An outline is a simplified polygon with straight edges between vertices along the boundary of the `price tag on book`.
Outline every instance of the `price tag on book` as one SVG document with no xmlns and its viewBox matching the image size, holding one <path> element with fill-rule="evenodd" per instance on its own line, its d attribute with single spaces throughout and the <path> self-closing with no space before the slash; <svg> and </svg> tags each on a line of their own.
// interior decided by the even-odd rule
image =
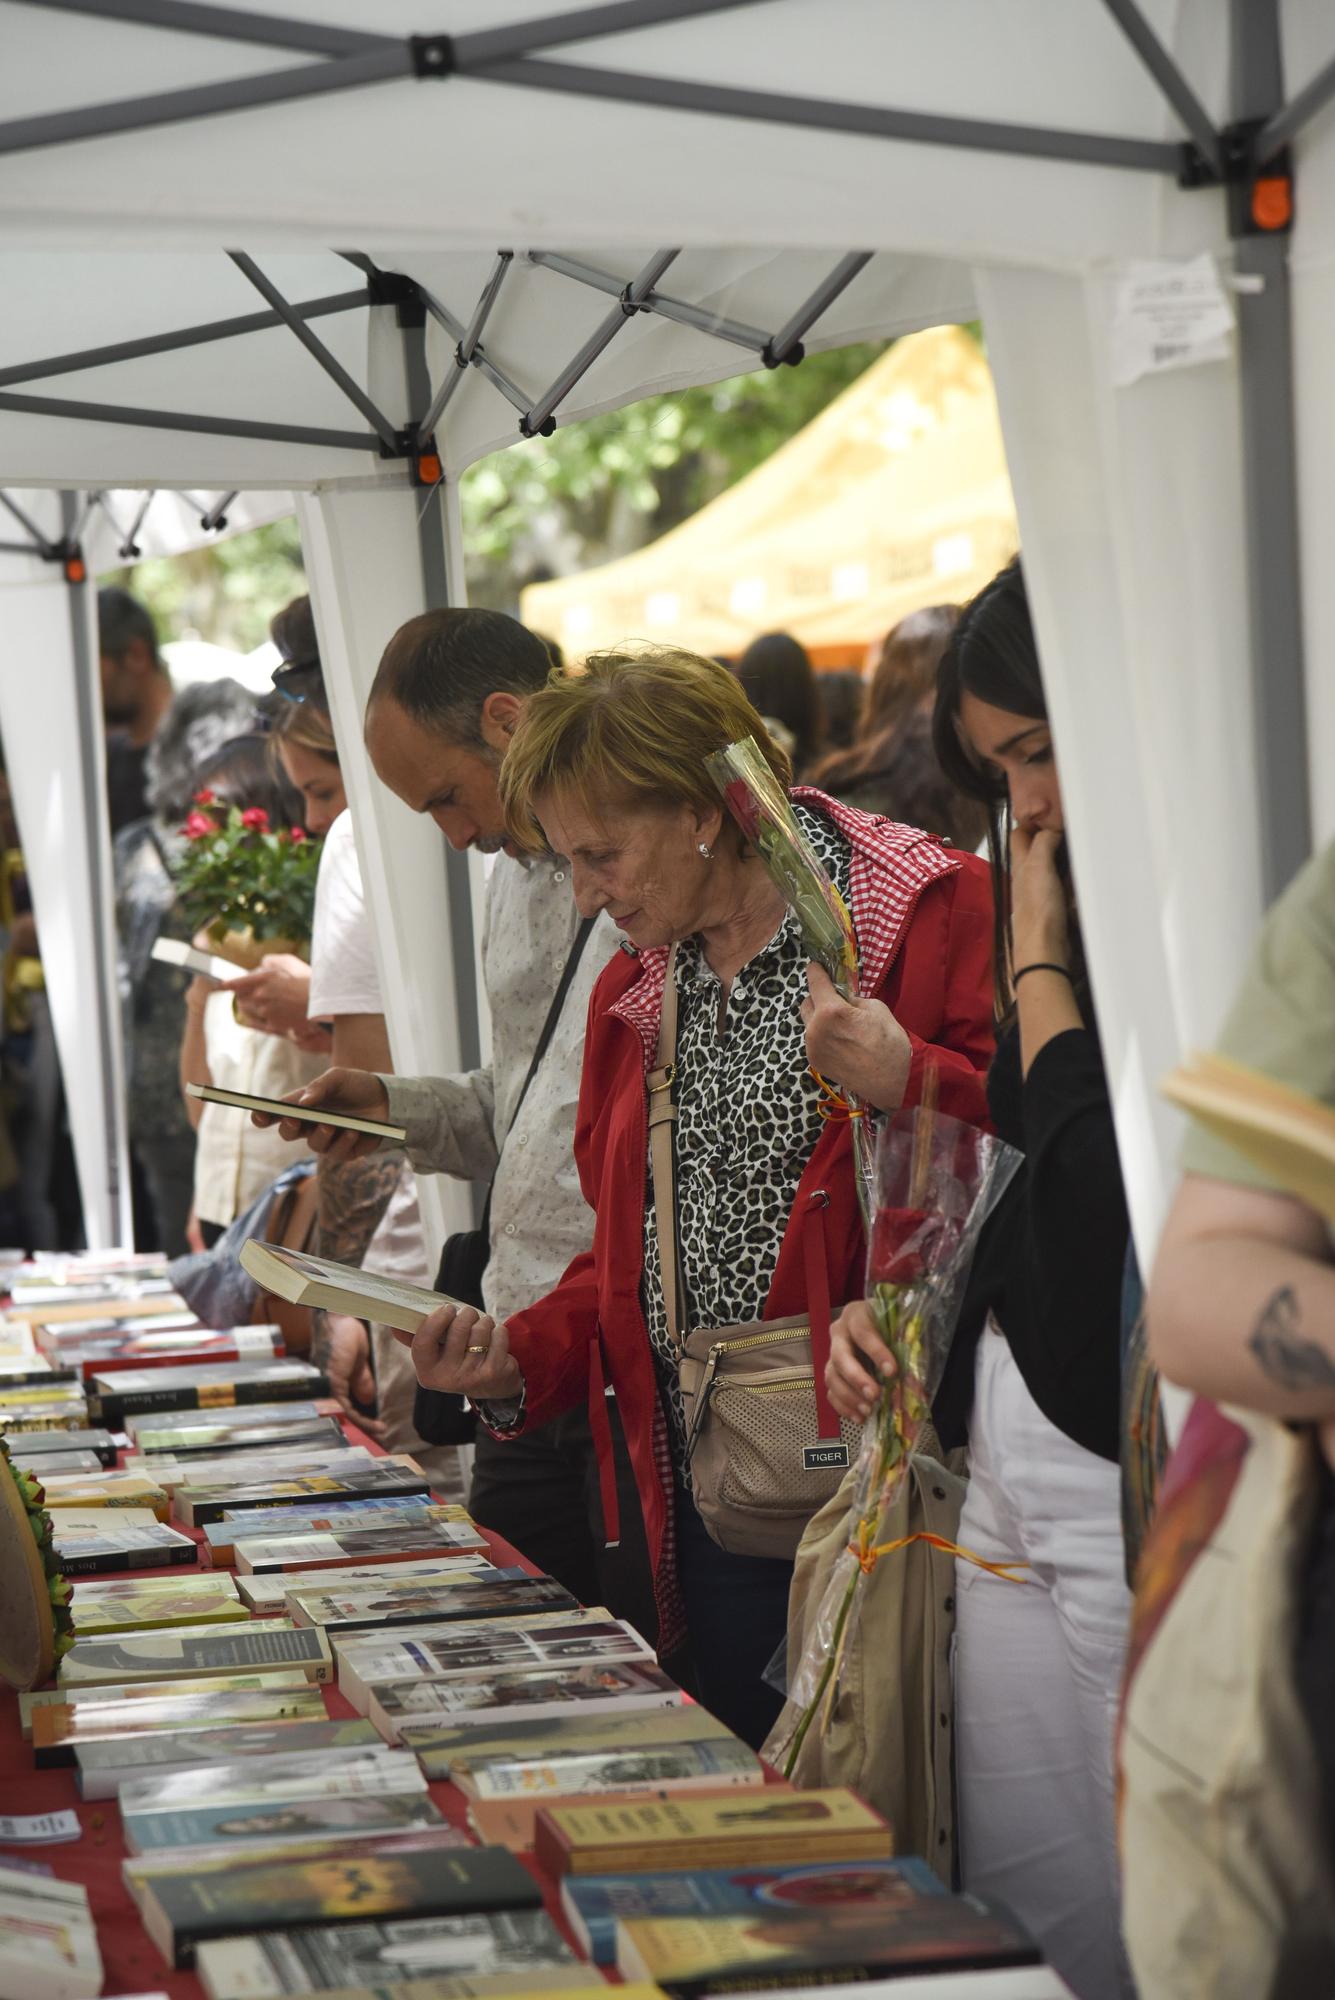
<svg viewBox="0 0 1335 2000">
<path fill-rule="evenodd" d="M 81 1834 L 81 1825 L 74 1811 L 65 1810 L 52 1813 L 33 1815 L 0 1815 L 0 1843 L 26 1844 L 53 1843 L 77 1840 Z"/>
</svg>

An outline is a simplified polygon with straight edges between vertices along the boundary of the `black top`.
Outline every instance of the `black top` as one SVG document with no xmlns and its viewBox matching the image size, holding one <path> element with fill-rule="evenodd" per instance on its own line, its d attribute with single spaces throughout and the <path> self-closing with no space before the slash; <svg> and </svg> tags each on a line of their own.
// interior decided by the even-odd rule
<svg viewBox="0 0 1335 2000">
<path fill-rule="evenodd" d="M 1092 1027 L 1067 1030 L 1048 1041 L 1022 1076 L 1018 1026 L 1012 1025 L 1000 1038 L 988 1082 L 990 1112 L 999 1135 L 1026 1155 L 983 1232 L 934 1416 L 945 1448 L 966 1443 L 975 1350 L 989 1310 L 1006 1336 L 1029 1391 L 1045 1415 L 1074 1441 L 1110 1461 L 1119 1458 L 1121 1294 L 1130 1223 L 1098 1037 Z"/>
<path fill-rule="evenodd" d="M 148 745 L 136 746 L 124 730 L 111 730 L 106 736 L 106 776 L 110 822 L 113 835 L 132 822 L 146 818 L 148 811 L 145 788 L 145 763 Z"/>
</svg>

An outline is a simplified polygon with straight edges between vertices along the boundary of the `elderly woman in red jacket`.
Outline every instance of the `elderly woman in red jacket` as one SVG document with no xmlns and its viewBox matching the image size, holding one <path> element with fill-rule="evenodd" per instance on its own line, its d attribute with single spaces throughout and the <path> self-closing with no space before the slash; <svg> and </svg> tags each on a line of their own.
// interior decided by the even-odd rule
<svg viewBox="0 0 1335 2000">
<path fill-rule="evenodd" d="M 847 1119 L 832 1118 L 817 1073 L 887 1111 L 915 1098 L 926 1064 L 936 1066 L 941 1108 L 971 1121 L 986 1120 L 984 1077 L 992 1053 L 991 894 L 985 866 L 919 831 L 846 808 L 815 790 L 791 792 L 798 819 L 853 915 L 866 1000 L 847 1003 L 806 956 L 798 923 L 722 805 L 705 767 L 710 752 L 750 734 L 785 787 L 791 768 L 727 669 L 685 652 L 659 648 L 600 656 L 531 697 L 500 775 L 513 838 L 568 857 L 580 912 L 608 911 L 627 941 L 602 974 L 591 999 L 576 1140 L 583 1189 L 596 1218 L 593 1246 L 539 1303 L 500 1326 L 467 1308 L 434 1313 L 411 1343 L 422 1385 L 467 1395 L 499 1437 L 585 1401 L 606 1432 L 605 1389 L 615 1394 L 635 1471 L 655 1573 L 662 1652 L 687 1634 L 702 1700 L 749 1742 L 761 1742 L 780 1704 L 762 1676 L 785 1635 L 791 1562 L 725 1552 L 711 1540 L 691 1498 L 686 1432 L 664 1302 L 655 1207 L 648 1172 L 647 1077 L 655 1065 L 668 964 L 676 990 L 677 1230 L 684 1324 L 697 1329 L 820 1311 L 819 1292 L 837 1305 L 863 1292 L 865 1253 Z"/>
</svg>

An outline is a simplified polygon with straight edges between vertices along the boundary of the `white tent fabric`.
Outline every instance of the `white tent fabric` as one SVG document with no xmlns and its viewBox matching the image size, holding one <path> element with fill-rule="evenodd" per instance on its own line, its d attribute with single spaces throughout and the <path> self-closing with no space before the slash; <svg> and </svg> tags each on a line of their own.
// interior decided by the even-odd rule
<svg viewBox="0 0 1335 2000">
<path fill-rule="evenodd" d="M 1335 574 L 1323 557 L 1333 463 L 1328 345 L 1335 229 L 1335 111 L 1320 99 L 1335 32 L 1327 0 L 828 0 L 620 0 L 535 22 L 523 0 L 439 0 L 431 21 L 401 0 L 328 0 L 199 9 L 166 0 L 0 4 L 0 297 L 0 481 L 305 489 L 323 644 L 346 655 L 338 724 L 344 756 L 357 758 L 354 694 L 399 618 L 461 588 L 448 484 L 443 564 L 372 561 L 404 527 L 404 426 L 430 414 L 446 478 L 556 409 L 560 422 L 782 355 L 797 336 L 816 347 L 982 314 L 994 368 L 1066 784 L 1074 856 L 1141 1250 L 1151 1247 L 1170 1172 L 1174 1131 L 1152 1095 L 1162 1065 L 1213 1030 L 1268 887 L 1304 838 L 1302 771 L 1277 768 L 1266 706 L 1293 700 L 1297 647 L 1285 512 L 1286 270 L 1293 269 L 1303 580 L 1317 833 L 1335 832 L 1335 700 L 1320 669 L 1335 628 Z M 1134 263 L 1204 254 L 1240 276 L 1242 334 L 1219 358 L 1115 387 L 1111 332 L 1119 283 Z M 1293 144 L 1299 213 L 1295 235 L 1231 245 L 1225 192 L 1177 184 L 1188 130 L 1201 156 L 1218 156 L 1215 131 L 1310 90 L 1316 110 Z M 443 923 L 436 861 L 398 868 L 402 824 L 371 786 L 364 800 L 396 876 L 383 913 L 386 980 L 417 978 L 443 1010 L 443 1026 L 402 1025 L 469 1051 L 455 1002 L 466 955 L 461 887 Z M 345 384 L 300 346 L 277 301 L 298 302 Z M 184 333 L 217 319 L 244 323 L 209 343 Z M 1287 849 L 1277 864 L 1270 822 L 1288 806 Z M 1274 473 L 1247 447 L 1268 423 Z M 437 954 L 447 933 L 454 953 L 447 992 Z M 353 242 L 372 273 L 328 247 Z"/>
<path fill-rule="evenodd" d="M 46 991 L 64 1079 L 67 1110 L 89 1246 L 103 1249 L 132 1241 L 115 942 L 106 807 L 95 605 L 89 583 L 68 583 L 60 563 L 0 553 L 0 733 L 40 939 Z M 65 511 L 72 526 L 74 510 L 59 494 L 25 494 L 33 521 L 52 542 L 62 540 Z"/>
</svg>

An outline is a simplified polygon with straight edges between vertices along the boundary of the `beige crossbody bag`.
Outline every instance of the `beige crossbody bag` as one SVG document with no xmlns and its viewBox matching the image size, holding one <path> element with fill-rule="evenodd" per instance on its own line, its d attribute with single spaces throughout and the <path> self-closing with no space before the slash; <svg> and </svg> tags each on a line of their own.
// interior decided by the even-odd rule
<svg viewBox="0 0 1335 2000">
<path fill-rule="evenodd" d="M 712 1538 L 728 1552 L 791 1560 L 809 1519 L 835 1491 L 856 1454 L 860 1426 L 840 1421 L 825 1391 L 824 1374 L 830 1346 L 830 1300 L 819 1205 L 804 1221 L 809 1312 L 793 1318 L 683 1331 L 683 1301 L 678 1244 L 675 1147 L 675 1061 L 678 1005 L 674 949 L 666 969 L 656 1068 L 648 1075 L 650 1158 L 666 1321 L 676 1358 L 687 1423 L 687 1455 L 694 1502 Z"/>
</svg>

